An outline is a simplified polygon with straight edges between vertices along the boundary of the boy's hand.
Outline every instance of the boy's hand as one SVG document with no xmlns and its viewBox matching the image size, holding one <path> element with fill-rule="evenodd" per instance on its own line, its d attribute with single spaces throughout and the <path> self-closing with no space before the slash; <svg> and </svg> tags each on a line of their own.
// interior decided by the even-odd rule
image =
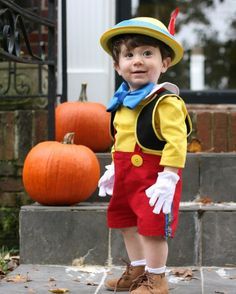
<svg viewBox="0 0 236 294">
<path fill-rule="evenodd" d="M 101 197 L 105 197 L 108 193 L 108 195 L 112 195 L 113 194 L 114 176 L 114 164 L 113 162 L 109 165 L 105 166 L 106 170 L 107 169 L 103 175 L 100 179 L 98 183 L 99 191 L 98 195 Z"/>
<path fill-rule="evenodd" d="M 148 198 L 150 198 L 149 202 L 150 206 L 154 206 L 153 213 L 158 214 L 159 214 L 162 208 L 163 213 L 166 214 L 170 213 L 174 195 L 176 185 L 179 179 L 179 178 L 178 174 L 170 171 L 164 171 L 159 173 L 158 172 L 158 177 L 156 183 L 150 187 L 145 191 Z"/>
</svg>

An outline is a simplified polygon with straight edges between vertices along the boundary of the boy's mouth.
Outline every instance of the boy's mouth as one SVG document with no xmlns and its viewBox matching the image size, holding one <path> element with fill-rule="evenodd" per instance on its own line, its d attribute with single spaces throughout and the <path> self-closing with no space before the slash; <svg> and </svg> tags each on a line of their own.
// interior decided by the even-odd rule
<svg viewBox="0 0 236 294">
<path fill-rule="evenodd" d="M 142 74 L 147 72 L 145 71 L 135 71 L 131 73 L 135 74 Z"/>
</svg>

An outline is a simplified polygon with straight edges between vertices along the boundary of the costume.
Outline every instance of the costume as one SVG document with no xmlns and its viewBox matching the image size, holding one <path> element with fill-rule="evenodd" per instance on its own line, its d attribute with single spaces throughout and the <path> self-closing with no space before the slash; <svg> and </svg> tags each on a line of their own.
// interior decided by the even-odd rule
<svg viewBox="0 0 236 294">
<path fill-rule="evenodd" d="M 139 240 L 138 235 L 173 237 L 177 226 L 179 205 L 182 185 L 181 171 L 185 163 L 187 144 L 187 135 L 191 130 L 191 122 L 184 103 L 178 95 L 178 89 L 174 84 L 153 85 L 158 81 L 161 74 L 180 61 L 183 56 L 183 46 L 174 38 L 175 28 L 175 22 L 178 12 L 177 8 L 171 15 L 168 28 L 159 20 L 148 17 L 139 17 L 120 22 L 108 30 L 101 36 L 100 43 L 104 50 L 113 57 L 115 68 L 117 72 L 126 82 L 122 84 L 109 103 L 108 110 L 112 112 L 112 120 L 111 129 L 114 139 L 114 145 L 112 149 L 113 161 L 110 165 L 106 166 L 107 170 L 98 182 L 100 196 L 112 195 L 108 210 L 108 225 L 113 228 L 129 228 L 123 232 L 128 253 L 131 249 L 139 259 L 136 250 L 136 244 L 144 248 L 144 259 L 138 260 L 132 260 L 120 278 L 105 281 L 105 286 L 111 290 L 123 291 L 128 290 L 134 294 L 146 294 L 153 293 L 168 294 L 168 285 L 165 275 L 165 262 L 155 259 L 160 255 L 160 259 L 165 257 L 167 250 L 160 245 L 163 240 L 156 238 L 143 238 Z M 145 272 L 140 276 L 140 272 L 145 264 L 147 265 Z M 150 264 L 158 264 L 161 262 L 162 266 L 156 267 Z M 153 252 L 148 253 L 151 243 Z"/>
<path fill-rule="evenodd" d="M 162 86 L 168 87 L 170 83 L 165 83 L 157 90 L 157 88 L 133 109 L 122 106 L 117 110 L 113 116 L 114 133 L 114 145 L 112 150 L 115 169 L 115 176 L 113 193 L 108 210 L 108 225 L 113 228 L 117 228 L 137 226 L 139 233 L 143 235 L 173 237 L 178 223 L 178 211 L 182 187 L 181 170 L 184 166 L 186 154 L 187 135 L 191 130 L 191 122 L 184 103 L 178 95 L 178 90 L 174 93 L 166 92 Z M 158 215 L 153 213 L 148 201 L 145 190 L 155 183 L 158 172 L 163 171 L 163 165 L 168 166 L 173 166 L 179 168 L 179 173 L 180 179 L 177 184 L 171 214 L 165 214 L 162 212 Z M 176 134 L 180 135 L 179 142 L 176 147 Z M 168 113 L 163 114 L 167 108 L 173 110 Z M 170 128 L 176 125 L 174 132 L 174 136 Z"/>
</svg>

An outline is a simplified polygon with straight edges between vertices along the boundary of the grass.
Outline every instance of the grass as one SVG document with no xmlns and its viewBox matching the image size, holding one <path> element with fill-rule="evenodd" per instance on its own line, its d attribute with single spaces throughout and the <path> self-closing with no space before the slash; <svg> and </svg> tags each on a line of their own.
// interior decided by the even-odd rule
<svg viewBox="0 0 236 294">
<path fill-rule="evenodd" d="M 14 258 L 13 260 L 12 256 L 16 255 L 18 252 L 14 249 L 9 249 L 4 246 L 3 245 L 0 249 L 0 274 L 1 278 L 5 277 L 8 273 L 18 266 L 18 258 Z"/>
</svg>

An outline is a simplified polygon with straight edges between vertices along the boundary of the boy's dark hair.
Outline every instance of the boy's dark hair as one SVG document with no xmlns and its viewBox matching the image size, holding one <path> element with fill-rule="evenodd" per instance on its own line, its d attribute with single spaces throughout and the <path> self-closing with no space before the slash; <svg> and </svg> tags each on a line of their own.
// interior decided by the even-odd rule
<svg viewBox="0 0 236 294">
<path fill-rule="evenodd" d="M 112 51 L 111 49 L 113 59 L 116 64 L 118 64 L 119 59 L 119 55 L 121 51 L 121 45 L 125 45 L 129 51 L 139 46 L 143 46 L 147 45 L 155 47 L 159 47 L 161 53 L 162 59 L 169 57 L 172 59 L 174 55 L 174 53 L 171 48 L 164 43 L 163 42 L 151 37 L 145 35 L 137 34 L 124 34 L 113 37 L 111 41 L 111 45 Z"/>
</svg>

